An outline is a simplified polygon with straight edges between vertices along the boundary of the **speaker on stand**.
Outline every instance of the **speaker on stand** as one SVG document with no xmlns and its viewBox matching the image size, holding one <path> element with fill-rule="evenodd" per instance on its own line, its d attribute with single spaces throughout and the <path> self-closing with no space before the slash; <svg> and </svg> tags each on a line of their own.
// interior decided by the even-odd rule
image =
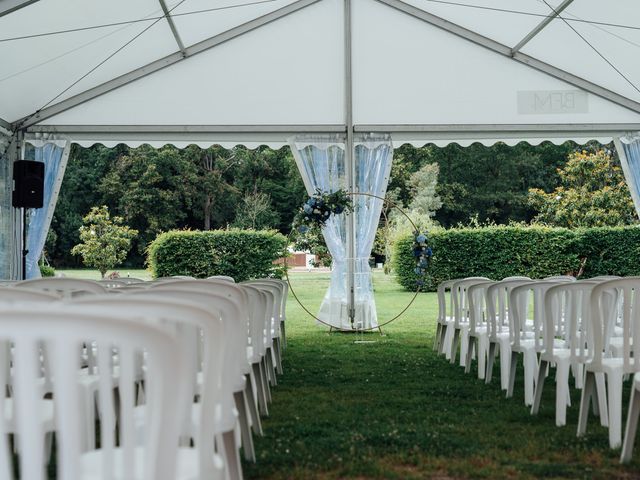
<svg viewBox="0 0 640 480">
<path fill-rule="evenodd" d="M 27 219 L 27 212 L 29 208 L 42 208 L 44 197 L 44 176 L 45 168 L 43 162 L 23 160 L 14 161 L 13 168 L 13 174 L 14 188 L 12 198 L 12 206 L 16 208 L 22 208 L 22 278 L 26 280 L 26 260 L 28 252 L 26 241 Z"/>
</svg>

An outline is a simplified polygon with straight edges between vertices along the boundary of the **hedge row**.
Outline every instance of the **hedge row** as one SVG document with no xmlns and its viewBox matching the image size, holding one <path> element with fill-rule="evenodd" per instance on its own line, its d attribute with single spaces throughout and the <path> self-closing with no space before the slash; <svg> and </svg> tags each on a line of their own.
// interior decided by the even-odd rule
<svg viewBox="0 0 640 480">
<path fill-rule="evenodd" d="M 514 227 L 497 226 L 483 228 L 455 229 L 435 231 L 429 235 L 429 244 L 434 251 L 425 282 L 425 290 L 434 291 L 439 283 L 448 279 L 481 276 L 497 279 L 518 275 L 540 278 L 553 275 L 570 274 L 585 278 L 601 275 L 618 275 L 623 276 L 640 275 L 640 227 L 607 227 L 571 230 L 536 226 L 530 227 Z M 413 236 L 408 236 L 395 243 L 393 266 L 400 284 L 408 290 L 416 290 L 415 259 L 412 254 Z"/>
<path fill-rule="evenodd" d="M 282 277 L 282 266 L 274 265 L 274 261 L 283 256 L 287 241 L 285 237 L 275 231 L 258 231 L 232 229 L 228 230 L 196 231 L 172 231 L 159 235 L 148 247 L 148 263 L 154 278 L 178 275 L 185 275 L 201 278 L 216 275 L 225 275 L 233 277 L 238 282 L 250 279 L 276 276 Z"/>
</svg>

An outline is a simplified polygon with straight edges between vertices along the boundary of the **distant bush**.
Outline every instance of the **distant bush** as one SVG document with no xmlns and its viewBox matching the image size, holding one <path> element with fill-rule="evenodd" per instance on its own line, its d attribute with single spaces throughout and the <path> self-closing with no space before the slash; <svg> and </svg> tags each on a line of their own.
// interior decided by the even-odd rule
<svg viewBox="0 0 640 480">
<path fill-rule="evenodd" d="M 154 278 L 178 275 L 185 275 L 200 278 L 216 275 L 225 275 L 233 277 L 238 282 L 261 277 L 281 277 L 283 273 L 282 266 L 272 263 L 283 255 L 287 242 L 284 236 L 275 231 L 260 231 L 232 229 L 228 230 L 194 231 L 172 231 L 161 234 L 148 247 L 148 263 Z"/>
<path fill-rule="evenodd" d="M 640 274 L 640 227 L 609 227 L 578 229 L 574 230 L 536 226 L 493 226 L 481 228 L 465 228 L 435 231 L 429 237 L 429 244 L 433 250 L 433 257 L 425 281 L 425 290 L 433 291 L 444 280 L 474 276 L 483 276 L 493 279 L 501 279 L 509 276 L 522 275 L 537 278 L 562 274 L 570 274 L 585 278 L 601 275 L 619 275 L 624 276 Z M 409 235 L 396 242 L 393 267 L 399 283 L 410 291 L 416 289 L 415 259 L 412 254 L 413 237 Z"/>
</svg>

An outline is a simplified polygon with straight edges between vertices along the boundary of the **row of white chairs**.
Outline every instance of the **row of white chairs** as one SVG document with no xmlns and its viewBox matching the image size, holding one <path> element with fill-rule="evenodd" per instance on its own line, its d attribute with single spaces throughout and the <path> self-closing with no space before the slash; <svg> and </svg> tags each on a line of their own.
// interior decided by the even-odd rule
<svg viewBox="0 0 640 480">
<path fill-rule="evenodd" d="M 58 478 L 71 479 L 241 479 L 240 445 L 247 460 L 256 460 L 252 433 L 262 434 L 260 414 L 266 415 L 271 397 L 270 387 L 277 384 L 276 374 L 281 372 L 287 284 L 279 279 L 262 279 L 236 284 L 228 277 L 201 280 L 171 277 L 149 282 L 100 282 L 63 278 L 51 278 L 16 282 L 0 288 L 0 385 L 6 385 L 6 395 L 0 395 L 0 449 L 0 478 L 12 478 L 14 452 L 18 454 L 21 479 L 43 479 L 55 432 Z M 96 420 L 101 432 L 96 436 Z"/>
<path fill-rule="evenodd" d="M 578 437 L 585 434 L 590 407 L 599 417 L 602 425 L 608 427 L 610 448 L 623 447 L 621 461 L 630 461 L 640 412 L 640 359 L 640 323 L 640 277 L 625 278 L 606 276 L 577 281 L 571 276 L 557 276 L 535 281 L 527 277 L 509 277 L 497 282 L 481 276 L 447 281 L 440 284 L 437 291 L 439 310 L 434 348 L 454 364 L 460 351 L 460 364 L 469 373 L 473 357 L 477 358 L 478 378 L 491 382 L 495 356 L 499 352 L 501 387 L 512 397 L 518 363 L 521 357 L 524 370 L 524 401 L 534 415 L 538 412 L 545 380 L 551 367 L 556 367 L 556 425 L 566 425 L 566 409 L 570 402 L 569 375 L 573 373 L 576 388 L 582 389 L 580 411 L 577 431 Z M 622 442 L 622 395 L 623 379 L 634 375 L 634 380 L 624 442 Z"/>
</svg>

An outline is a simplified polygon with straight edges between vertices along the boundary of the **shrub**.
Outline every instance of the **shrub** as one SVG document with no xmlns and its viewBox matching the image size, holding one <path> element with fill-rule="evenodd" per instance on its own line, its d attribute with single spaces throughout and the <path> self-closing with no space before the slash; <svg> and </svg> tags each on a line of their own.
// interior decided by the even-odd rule
<svg viewBox="0 0 640 480">
<path fill-rule="evenodd" d="M 601 275 L 640 275 L 640 227 L 607 227 L 572 230 L 537 226 L 528 227 L 516 226 L 494 226 L 482 228 L 466 228 L 434 231 L 429 237 L 429 243 L 434 253 L 425 281 L 425 290 L 434 291 L 440 282 L 448 279 L 475 276 L 483 276 L 493 279 L 501 279 L 509 276 L 522 275 L 537 278 L 561 274 L 573 274 L 585 278 Z M 411 234 L 397 241 L 393 266 L 400 284 L 410 290 L 416 289 L 415 261 L 411 251 L 413 239 Z"/>
<path fill-rule="evenodd" d="M 148 263 L 154 277 L 164 277 L 176 275 L 187 275 L 200 278 L 216 275 L 229 275 L 239 282 L 250 279 L 273 276 L 282 277 L 282 266 L 274 265 L 274 261 L 281 257 L 284 253 L 287 242 L 285 237 L 275 231 L 260 231 L 232 229 L 228 230 L 194 231 L 172 231 L 161 234 L 148 247 Z"/>
<path fill-rule="evenodd" d="M 55 269 L 49 265 L 43 264 L 44 263 L 39 263 L 39 267 L 40 271 L 42 277 L 51 277 L 55 276 Z"/>
</svg>

